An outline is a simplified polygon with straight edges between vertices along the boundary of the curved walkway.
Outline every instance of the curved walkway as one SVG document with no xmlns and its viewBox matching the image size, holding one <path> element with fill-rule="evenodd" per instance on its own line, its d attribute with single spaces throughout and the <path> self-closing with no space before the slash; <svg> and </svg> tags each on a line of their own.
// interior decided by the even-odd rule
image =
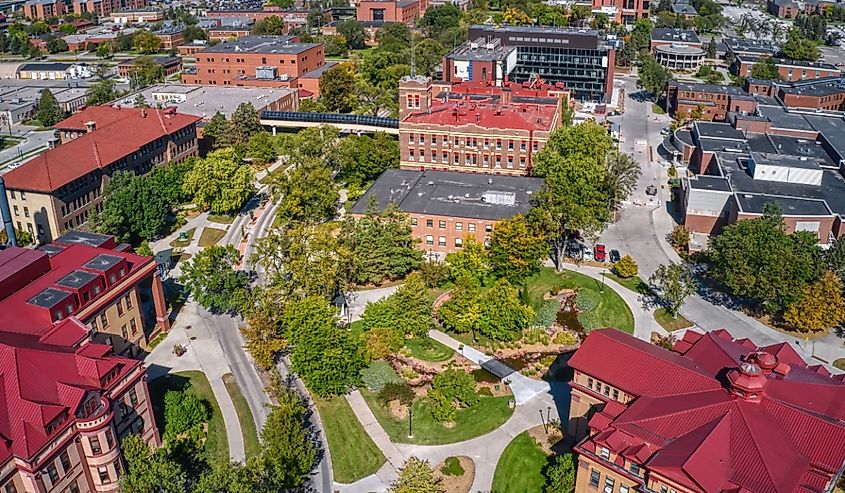
<svg viewBox="0 0 845 493">
<path fill-rule="evenodd" d="M 442 445 L 418 445 L 392 442 L 358 391 L 347 396 L 347 400 L 360 422 L 387 459 L 386 463 L 377 473 L 350 484 L 335 484 L 336 489 L 343 492 L 386 491 L 391 481 L 396 478 L 398 470 L 411 455 L 427 460 L 433 465 L 440 463 L 448 457 L 462 455 L 472 458 L 475 463 L 476 471 L 471 491 L 490 491 L 495 470 L 501 455 L 512 439 L 524 431 L 542 423 L 540 413 L 550 413 L 551 419 L 559 419 L 559 413 L 568 413 L 568 385 L 553 386 L 546 382 L 529 379 L 471 347 L 463 346 L 462 355 L 472 361 L 495 373 L 505 368 L 517 405 L 513 414 L 502 426 L 489 433 L 466 441 Z M 458 352 L 462 343 L 439 331 L 433 330 L 428 335 Z M 491 367 L 491 362 L 495 362 L 500 367 Z"/>
</svg>

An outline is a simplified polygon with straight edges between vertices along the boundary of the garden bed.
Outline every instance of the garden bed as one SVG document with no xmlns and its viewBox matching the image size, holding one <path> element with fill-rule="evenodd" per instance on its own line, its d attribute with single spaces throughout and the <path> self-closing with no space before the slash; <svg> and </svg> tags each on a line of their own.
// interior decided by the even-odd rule
<svg viewBox="0 0 845 493">
<path fill-rule="evenodd" d="M 458 456 L 456 457 L 449 457 L 444 461 L 434 467 L 435 474 L 435 478 L 441 480 L 441 484 L 447 493 L 469 493 L 475 476 L 475 465 L 471 458 L 464 456 Z"/>
</svg>

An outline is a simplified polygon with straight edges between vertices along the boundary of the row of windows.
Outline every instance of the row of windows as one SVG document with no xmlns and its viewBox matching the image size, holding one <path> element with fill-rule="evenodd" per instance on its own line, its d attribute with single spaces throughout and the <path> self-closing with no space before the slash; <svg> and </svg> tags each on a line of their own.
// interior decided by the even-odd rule
<svg viewBox="0 0 845 493">
<path fill-rule="evenodd" d="M 96 188 L 88 192 L 84 195 L 75 199 L 67 204 L 61 206 L 61 213 L 62 217 L 63 217 L 77 209 L 89 203 L 100 195 L 100 191 L 99 187 Z"/>
<path fill-rule="evenodd" d="M 484 167 L 489 167 L 491 162 L 490 156 L 484 155 L 480 161 L 477 154 L 462 154 L 458 152 L 454 152 L 452 162 L 455 164 L 463 164 L 476 166 L 481 162 Z M 441 162 L 438 159 L 438 153 L 431 150 L 430 155 L 429 162 L 436 163 Z M 415 149 L 409 149 L 407 160 L 411 161 L 417 161 Z M 502 160 L 502 155 L 496 155 L 494 161 L 496 168 L 501 168 Z M 507 168 L 513 169 L 514 165 L 514 156 L 507 156 Z M 526 167 L 527 160 L 525 156 L 520 156 L 518 165 L 522 168 Z M 449 164 L 449 153 L 442 152 L 442 163 Z M 419 162 L 426 162 L 426 157 L 424 151 L 420 151 Z"/>
<path fill-rule="evenodd" d="M 447 220 L 438 220 L 438 229 L 447 229 Z M 469 232 L 476 232 L 476 223 L 468 223 L 467 226 Z M 463 231 L 463 222 L 455 222 L 455 231 Z M 430 228 L 434 227 L 433 219 L 426 219 L 426 227 Z M 487 223 L 489 224 L 485 224 L 485 232 L 490 233 L 492 230 L 492 224 Z M 416 226 L 418 222 L 417 218 L 412 218 L 411 221 L 412 226 Z"/>
<path fill-rule="evenodd" d="M 108 306 L 103 312 L 91 319 L 91 327 L 94 332 L 105 331 L 109 326 L 109 321 L 107 313 Z M 117 310 L 118 316 L 122 316 L 124 312 L 123 303 L 126 303 L 126 310 L 131 310 L 133 306 L 132 300 L 130 294 L 126 294 L 124 297 L 118 298 L 114 305 Z M 124 277 L 124 270 L 120 269 L 119 278 Z M 115 282 L 114 274 L 112 274 L 110 278 L 111 283 Z M 134 317 L 130 322 L 133 328 L 135 327 L 135 322 Z M 95 286 L 95 294 L 99 294 L 99 286 Z M 133 330 L 132 335 L 136 334 Z M 99 319 L 99 328 L 98 325 L 98 317 Z"/>
<path fill-rule="evenodd" d="M 616 490 L 620 493 L 629 493 L 631 488 L 621 483 L 618 490 L 615 489 L 616 482 L 615 478 L 606 475 L 603 489 L 601 490 L 605 493 L 614 493 Z M 590 474 L 589 485 L 595 488 L 599 487 L 601 476 L 601 472 L 595 469 L 591 469 Z"/>
<path fill-rule="evenodd" d="M 61 465 L 61 475 L 54 459 L 46 468 L 46 473 L 50 480 L 51 485 L 55 485 L 63 475 L 67 475 L 71 472 L 72 464 L 67 450 L 64 450 L 59 456 L 58 460 Z M 11 482 L 5 486 L 5 493 L 16 492 L 15 485 Z M 73 486 L 69 486 L 69 491 L 73 491 L 78 491 L 78 487 L 74 490 Z M 75 480 L 72 485 L 76 486 Z"/>
<path fill-rule="evenodd" d="M 604 395 L 610 397 L 612 391 L 612 396 L 613 400 L 619 400 L 619 393 L 618 389 L 612 389 L 606 384 L 602 385 L 602 382 L 594 382 L 593 378 L 588 378 L 587 384 L 588 388 Z"/>
<path fill-rule="evenodd" d="M 492 139 L 480 139 L 473 137 L 462 138 L 455 136 L 452 140 L 454 147 L 464 147 L 487 150 L 491 149 L 494 143 Z M 422 134 L 408 133 L 408 144 L 411 145 L 417 144 L 422 145 L 426 145 L 426 134 Z M 517 141 L 511 140 L 507 140 L 507 150 L 514 151 L 518 141 L 520 151 L 526 151 L 528 146 L 528 141 L 524 140 Z M 438 135 L 430 135 L 428 139 L 431 145 L 437 145 L 439 140 L 443 145 L 448 145 L 450 140 L 447 135 L 443 135 L 438 139 Z M 502 150 L 503 146 L 503 139 L 495 139 L 495 150 Z M 532 151 L 536 152 L 539 148 L 539 142 L 535 141 L 532 144 Z"/>
</svg>

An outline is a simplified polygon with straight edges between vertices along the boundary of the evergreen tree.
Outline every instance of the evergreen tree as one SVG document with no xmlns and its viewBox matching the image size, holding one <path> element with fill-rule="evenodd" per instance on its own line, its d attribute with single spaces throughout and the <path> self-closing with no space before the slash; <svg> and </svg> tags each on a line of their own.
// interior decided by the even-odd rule
<svg viewBox="0 0 845 493">
<path fill-rule="evenodd" d="M 234 142 L 232 127 L 224 115 L 218 111 L 213 116 L 209 122 L 203 128 L 203 140 L 210 140 L 210 147 L 213 149 L 219 149 L 231 146 Z"/>
<path fill-rule="evenodd" d="M 64 117 L 64 113 L 55 97 L 49 89 L 45 88 L 42 91 L 39 103 L 39 107 L 37 115 L 38 119 L 44 127 L 49 127 L 60 121 Z"/>
<path fill-rule="evenodd" d="M 263 131 L 260 121 L 258 113 L 252 103 L 248 102 L 244 102 L 240 104 L 232 115 L 230 125 L 234 138 L 236 144 L 246 144 L 252 135 Z"/>
</svg>

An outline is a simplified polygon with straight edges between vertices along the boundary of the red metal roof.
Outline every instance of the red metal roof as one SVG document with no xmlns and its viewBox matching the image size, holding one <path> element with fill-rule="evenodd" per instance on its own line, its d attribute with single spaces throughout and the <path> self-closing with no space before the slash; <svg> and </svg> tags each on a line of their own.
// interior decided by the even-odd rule
<svg viewBox="0 0 845 493">
<path fill-rule="evenodd" d="M 434 103 L 430 112 L 413 113 L 404 118 L 403 123 L 436 125 L 443 126 L 456 126 L 474 125 L 479 127 L 506 130 L 553 131 L 556 124 L 554 120 L 557 109 L 557 104 L 534 104 L 512 103 L 504 105 L 487 102 L 450 101 L 445 103 L 439 102 Z"/>
<path fill-rule="evenodd" d="M 597 413 L 589 422 L 594 434 L 577 446 L 582 452 L 595 454 L 596 446 L 606 447 L 623 456 L 636 458 L 646 469 L 692 490 L 701 492 L 732 491 L 754 493 L 821 492 L 845 461 L 845 385 L 840 378 L 827 376 L 806 365 L 789 346 L 775 345 L 759 349 L 749 340 L 735 340 L 724 330 L 704 334 L 690 333 L 675 345 L 684 355 L 653 346 L 612 328 L 591 332 L 570 362 L 577 370 L 627 391 L 637 396 L 623 412 Z M 759 394 L 744 394 L 724 376 L 731 372 L 741 372 L 744 378 L 760 388 Z M 704 385 L 703 377 L 712 383 Z"/>
<path fill-rule="evenodd" d="M 139 150 L 145 145 L 200 121 L 199 117 L 182 114 L 165 114 L 166 110 L 148 109 L 123 109 L 108 107 L 90 107 L 56 125 L 60 129 L 85 130 L 85 122 L 96 121 L 96 130 L 54 148 L 4 175 L 7 188 L 11 189 L 50 193 L 99 168 L 104 168 Z"/>
<path fill-rule="evenodd" d="M 73 244 L 66 247 L 61 251 L 49 258 L 49 270 L 45 272 L 40 271 L 40 265 L 36 265 L 39 275 L 26 277 L 23 282 L 14 287 L 12 294 L 0 301 L 0 331 L 45 337 L 54 327 L 48 310 L 27 303 L 32 297 L 48 288 L 59 288 L 66 291 L 68 288 L 57 286 L 56 282 L 76 270 L 84 270 L 87 262 L 104 253 L 125 259 L 128 267 L 126 278 L 143 269 L 152 269 L 155 259 L 110 249 L 93 247 L 81 244 Z M 79 299 L 81 305 L 80 309 L 107 299 L 113 290 L 107 287 L 104 291 L 86 303 Z M 11 247 L 4 250 L 3 253 L 13 250 L 25 250 L 20 248 Z M 63 336 L 53 335 L 58 340 L 67 343 Z M 8 255 L 13 261 L 21 256 Z M 0 273 L 6 266 L 0 263 Z M 33 268 L 32 264 L 18 268 Z M 47 255 L 40 252 L 35 252 L 41 255 Z M 0 254 L 0 262 L 4 259 Z"/>
<path fill-rule="evenodd" d="M 73 426 L 75 415 L 89 392 L 103 392 L 139 365 L 140 361 L 112 356 L 110 347 L 92 343 L 87 343 L 80 347 L 61 345 L 48 345 L 31 336 L 0 332 L 0 430 L 0 460 L 5 461 L 12 455 L 29 460 L 40 449 L 69 426 Z M 63 333 L 73 332 L 84 337 L 88 329 L 74 319 L 70 318 L 57 323 Z M 49 434 L 46 426 L 64 415 L 69 416 Z M 117 371 L 117 377 L 104 386 L 102 378 L 113 371 Z"/>
</svg>

